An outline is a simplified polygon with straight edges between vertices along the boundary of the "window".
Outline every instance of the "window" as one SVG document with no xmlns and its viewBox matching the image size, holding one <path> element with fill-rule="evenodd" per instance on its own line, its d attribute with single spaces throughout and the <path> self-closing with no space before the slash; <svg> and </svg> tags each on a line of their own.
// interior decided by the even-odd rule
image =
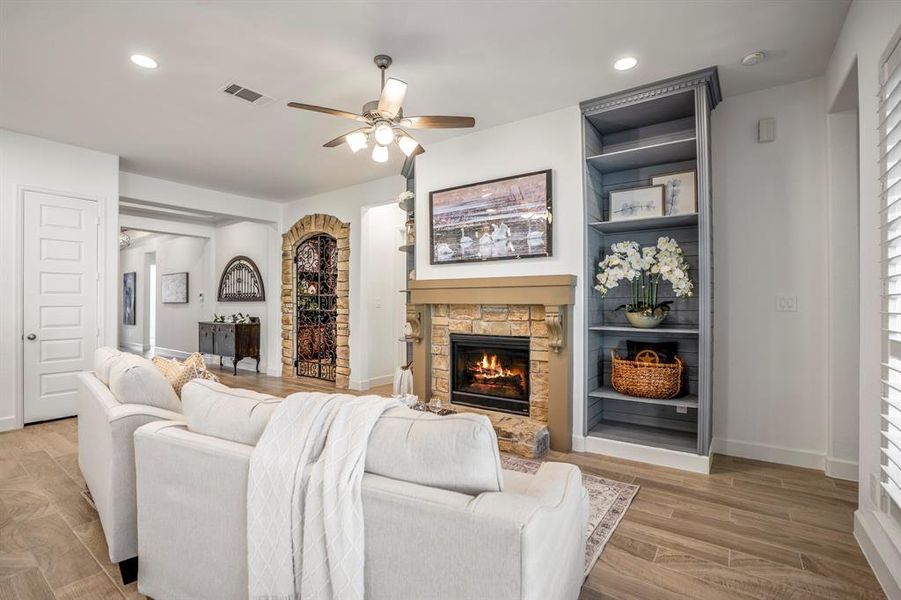
<svg viewBox="0 0 901 600">
<path fill-rule="evenodd" d="M 881 88 L 879 95 L 879 162 L 881 193 L 881 267 L 882 289 L 882 487 L 895 506 L 884 507 L 897 514 L 901 507 L 901 46 L 896 43 L 880 69 Z"/>
</svg>

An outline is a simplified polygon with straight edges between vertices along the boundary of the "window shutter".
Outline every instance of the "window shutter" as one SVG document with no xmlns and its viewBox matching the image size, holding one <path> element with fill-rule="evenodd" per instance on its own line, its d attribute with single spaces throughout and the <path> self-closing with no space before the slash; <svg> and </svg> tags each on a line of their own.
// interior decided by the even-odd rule
<svg viewBox="0 0 901 600">
<path fill-rule="evenodd" d="M 880 182 L 882 307 L 882 487 L 895 506 L 901 509 L 901 47 L 897 44 L 881 67 L 881 84 L 878 113 Z"/>
</svg>

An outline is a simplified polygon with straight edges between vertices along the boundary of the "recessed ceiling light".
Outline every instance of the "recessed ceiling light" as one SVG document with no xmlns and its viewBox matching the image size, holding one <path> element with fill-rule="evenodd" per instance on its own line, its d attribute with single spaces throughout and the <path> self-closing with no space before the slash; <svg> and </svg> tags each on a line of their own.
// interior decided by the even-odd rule
<svg viewBox="0 0 901 600">
<path fill-rule="evenodd" d="M 750 53 L 741 58 L 740 63 L 745 66 L 752 66 L 756 65 L 762 61 L 766 57 L 765 51 L 759 50 Z"/>
<path fill-rule="evenodd" d="M 622 71 L 629 70 L 635 67 L 638 63 L 638 59 L 631 56 L 626 56 L 628 57 L 623 57 L 615 61 L 613 65 L 616 70 Z"/>
<path fill-rule="evenodd" d="M 158 65 L 157 61 L 150 57 L 145 55 L 139 54 L 135 54 L 130 57 L 131 62 L 143 68 L 152 69 L 156 69 Z"/>
</svg>

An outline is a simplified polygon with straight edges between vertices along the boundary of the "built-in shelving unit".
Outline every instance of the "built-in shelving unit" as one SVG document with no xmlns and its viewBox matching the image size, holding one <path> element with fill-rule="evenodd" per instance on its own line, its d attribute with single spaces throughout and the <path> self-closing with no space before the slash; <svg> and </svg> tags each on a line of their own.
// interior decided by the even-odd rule
<svg viewBox="0 0 901 600">
<path fill-rule="evenodd" d="M 582 103 L 585 217 L 585 303 L 586 307 L 584 429 L 586 449 L 698 470 L 708 467 L 711 432 L 712 264 L 709 125 L 711 111 L 721 99 L 716 68 L 712 68 Z M 651 246 L 663 235 L 675 239 L 684 250 L 695 287 L 693 298 L 676 299 L 669 284 L 661 283 L 659 300 L 675 301 L 665 322 L 656 329 L 633 328 L 617 307 L 628 302 L 628 286 L 620 286 L 603 297 L 593 289 L 597 265 L 612 243 L 628 240 Z M 676 342 L 685 367 L 682 395 L 671 399 L 639 398 L 619 393 L 610 385 L 611 350 L 624 357 L 627 341 Z M 610 193 L 615 190 L 647 186 L 660 174 L 696 170 L 697 213 L 618 221 L 610 221 Z"/>
<path fill-rule="evenodd" d="M 398 250 L 406 254 L 405 285 L 409 285 L 410 277 L 415 269 L 415 243 L 406 243 L 399 246 Z M 406 179 L 406 190 L 415 193 L 415 156 L 406 158 L 408 159 L 404 162 L 401 175 Z M 407 213 L 407 221 L 415 221 L 415 198 L 399 204 L 400 209 Z M 399 339 L 399 342 L 404 344 L 406 348 L 406 362 L 411 363 L 413 355 L 413 345 L 414 339 L 409 337 L 404 336 Z M 410 299 L 410 290 L 405 288 L 398 291 L 404 295 L 405 304 L 409 305 Z"/>
</svg>

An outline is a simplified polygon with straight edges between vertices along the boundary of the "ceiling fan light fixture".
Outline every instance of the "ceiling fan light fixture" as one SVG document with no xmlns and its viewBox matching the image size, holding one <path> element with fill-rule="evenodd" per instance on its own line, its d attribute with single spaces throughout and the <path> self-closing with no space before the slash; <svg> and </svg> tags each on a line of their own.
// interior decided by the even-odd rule
<svg viewBox="0 0 901 600">
<path fill-rule="evenodd" d="M 418 142 L 409 136 L 404 135 L 399 138 L 397 142 L 399 147 L 405 156 L 409 157 L 419 146 Z"/>
<path fill-rule="evenodd" d="M 366 148 L 368 145 L 368 138 L 367 134 L 361 131 L 357 131 L 349 134 L 344 138 L 347 144 L 354 153 Z"/>
<path fill-rule="evenodd" d="M 372 159 L 376 162 L 383 163 L 388 161 L 389 157 L 388 147 L 378 144 L 374 146 L 372 153 Z"/>
<path fill-rule="evenodd" d="M 375 141 L 382 146 L 386 146 L 394 141 L 395 135 L 391 126 L 384 122 L 380 122 L 375 128 L 374 133 Z"/>
</svg>

